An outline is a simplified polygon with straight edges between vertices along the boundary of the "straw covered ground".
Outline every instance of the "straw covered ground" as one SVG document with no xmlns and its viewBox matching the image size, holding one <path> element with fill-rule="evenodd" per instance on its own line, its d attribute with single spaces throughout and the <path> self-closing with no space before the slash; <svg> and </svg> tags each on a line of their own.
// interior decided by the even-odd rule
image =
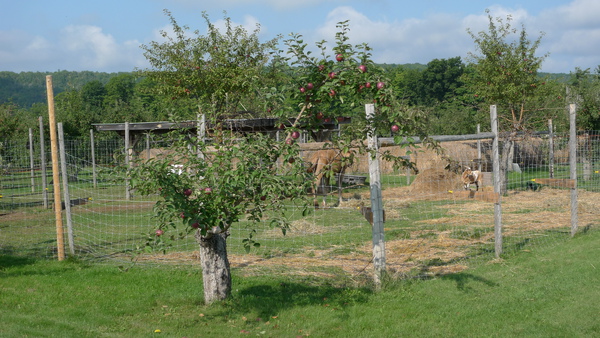
<svg viewBox="0 0 600 338">
<path fill-rule="evenodd" d="M 425 170 L 407 187 L 386 189 L 382 192 L 386 214 L 386 223 L 392 224 L 395 220 L 406 220 L 404 210 L 424 201 L 437 201 L 425 212 L 437 215 L 430 218 L 424 217 L 407 228 L 408 233 L 403 237 L 386 240 L 386 266 L 389 272 L 397 276 L 410 275 L 430 275 L 451 273 L 467 269 L 474 252 L 472 248 L 486 245 L 493 248 L 494 236 L 493 202 L 472 199 L 456 193 L 462 189 L 458 175 L 445 170 Z M 231 266 L 240 269 L 247 275 L 274 273 L 331 277 L 338 276 L 342 271 L 352 279 L 361 280 L 372 274 L 372 242 L 370 237 L 365 239 L 363 244 L 344 254 L 336 254 L 337 246 L 326 249 L 317 249 L 307 246 L 305 254 L 289 254 L 268 258 L 254 254 L 238 255 L 229 255 Z M 571 225 L 570 204 L 570 190 L 545 187 L 538 191 L 516 191 L 501 197 L 503 235 L 526 238 L 544 236 L 545 231 L 557 230 L 568 233 Z M 600 194 L 581 190 L 578 194 L 578 219 L 580 228 L 597 226 L 600 218 Z M 294 221 L 287 237 L 299 234 L 321 234 L 331 230 L 305 220 Z M 370 199 L 366 192 L 363 196 L 347 194 L 347 199 L 338 208 L 356 209 Z M 188 253 L 179 253 L 143 258 L 181 261 L 198 260 L 198 252 Z M 482 189 L 482 193 L 492 193 L 489 186 Z M 488 250 L 487 261 L 494 261 Z M 276 231 L 268 236 L 280 236 Z M 386 225 L 385 232 L 393 230 Z"/>
</svg>

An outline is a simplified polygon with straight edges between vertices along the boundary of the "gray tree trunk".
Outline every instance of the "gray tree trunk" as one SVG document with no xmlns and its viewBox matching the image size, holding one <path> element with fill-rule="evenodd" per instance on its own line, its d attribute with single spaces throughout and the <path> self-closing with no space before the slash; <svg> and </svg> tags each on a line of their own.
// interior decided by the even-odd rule
<svg viewBox="0 0 600 338">
<path fill-rule="evenodd" d="M 514 152 L 514 140 L 511 134 L 503 143 L 500 165 L 500 178 L 501 185 L 500 194 L 504 194 L 507 192 L 508 178 L 508 172 L 512 167 L 513 158 Z"/>
<path fill-rule="evenodd" d="M 587 181 L 591 179 L 592 173 L 592 162 L 591 158 L 592 158 L 591 154 L 592 154 L 591 144 L 589 140 L 589 135 L 587 132 L 583 137 L 583 142 L 582 149 L 580 153 L 581 160 L 583 163 L 583 180 Z"/>
<path fill-rule="evenodd" d="M 230 232 L 224 232 L 216 234 L 209 233 L 205 236 L 201 235 L 199 230 L 195 236 L 200 249 L 200 257 L 202 270 L 204 297 L 205 303 L 209 304 L 215 301 L 227 299 L 231 292 L 231 281 L 230 266 L 227 255 L 226 240 Z"/>
</svg>

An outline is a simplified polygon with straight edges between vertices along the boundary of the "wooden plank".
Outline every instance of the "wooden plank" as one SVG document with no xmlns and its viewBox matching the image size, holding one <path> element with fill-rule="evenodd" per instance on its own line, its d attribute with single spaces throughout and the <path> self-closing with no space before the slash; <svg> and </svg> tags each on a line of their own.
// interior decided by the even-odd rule
<svg viewBox="0 0 600 338">
<path fill-rule="evenodd" d="M 534 178 L 536 179 L 532 179 L 532 181 L 539 184 L 546 185 L 554 187 L 567 188 L 574 189 L 576 185 L 575 180 L 573 179 L 565 179 L 543 178 Z"/>
</svg>

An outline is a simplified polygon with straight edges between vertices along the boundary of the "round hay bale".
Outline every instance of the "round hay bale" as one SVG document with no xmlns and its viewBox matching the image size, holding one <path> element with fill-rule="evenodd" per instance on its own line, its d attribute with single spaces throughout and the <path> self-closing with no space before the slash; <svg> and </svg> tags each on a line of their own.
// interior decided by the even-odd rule
<svg viewBox="0 0 600 338">
<path fill-rule="evenodd" d="M 451 190 L 458 190 L 462 189 L 461 175 L 457 174 L 444 169 L 425 169 L 417 175 L 410 187 L 409 190 L 411 194 L 425 194 L 447 192 Z"/>
</svg>

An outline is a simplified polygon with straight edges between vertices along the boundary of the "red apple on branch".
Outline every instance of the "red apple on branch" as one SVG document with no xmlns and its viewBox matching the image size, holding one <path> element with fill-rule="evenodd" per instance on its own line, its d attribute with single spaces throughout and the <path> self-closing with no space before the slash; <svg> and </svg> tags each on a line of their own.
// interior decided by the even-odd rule
<svg viewBox="0 0 600 338">
<path fill-rule="evenodd" d="M 160 229 L 157 229 L 155 232 L 156 236 L 158 236 L 158 237 L 164 234 L 164 231 Z"/>
<path fill-rule="evenodd" d="M 400 128 L 399 127 L 398 125 L 392 125 L 391 127 L 391 131 L 394 132 L 398 132 Z"/>
<path fill-rule="evenodd" d="M 336 56 L 336 60 L 339 62 L 343 61 L 344 60 L 344 56 L 341 54 L 337 54 Z"/>
<path fill-rule="evenodd" d="M 330 79 L 334 79 L 336 75 L 336 73 L 334 72 L 330 72 L 328 75 Z"/>
<path fill-rule="evenodd" d="M 294 139 L 298 139 L 300 136 L 300 132 L 296 131 L 294 131 L 293 133 L 292 131 L 291 137 Z"/>
<path fill-rule="evenodd" d="M 208 187 L 207 186 L 204 190 L 205 193 L 208 194 L 212 193 L 212 188 Z"/>
<path fill-rule="evenodd" d="M 379 89 L 383 89 L 385 86 L 384 82 L 379 82 L 378 81 L 377 86 L 378 91 Z"/>
<path fill-rule="evenodd" d="M 363 73 L 365 73 L 367 69 L 368 68 L 364 65 L 361 65 L 357 68 Z"/>
<path fill-rule="evenodd" d="M 315 87 L 314 86 L 313 83 L 309 83 L 306 85 L 306 89 L 311 90 Z"/>
<path fill-rule="evenodd" d="M 192 189 L 188 188 L 184 190 L 183 193 L 186 196 L 190 196 L 192 193 Z"/>
</svg>

